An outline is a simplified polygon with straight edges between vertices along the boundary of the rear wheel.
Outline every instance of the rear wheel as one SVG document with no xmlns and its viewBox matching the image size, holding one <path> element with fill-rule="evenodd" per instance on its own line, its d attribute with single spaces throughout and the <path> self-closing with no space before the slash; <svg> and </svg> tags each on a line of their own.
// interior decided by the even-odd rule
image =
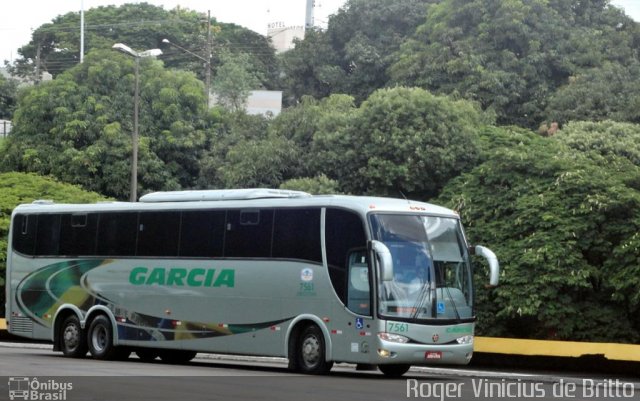
<svg viewBox="0 0 640 401">
<path fill-rule="evenodd" d="M 323 334 L 319 327 L 315 325 L 309 325 L 303 329 L 296 341 L 293 350 L 293 354 L 290 356 L 291 360 L 290 367 L 294 370 L 307 374 L 324 374 L 328 373 L 333 365 L 333 362 L 326 361 L 326 348 Z"/>
<path fill-rule="evenodd" d="M 80 358 L 85 356 L 88 349 L 86 337 L 84 331 L 81 327 L 80 322 L 76 315 L 74 314 L 67 317 L 62 324 L 59 334 L 60 338 L 61 349 L 64 355 L 68 357 Z"/>
<path fill-rule="evenodd" d="M 90 324 L 87 337 L 88 347 L 91 354 L 94 358 L 104 360 L 114 359 L 117 355 L 116 348 L 113 343 L 113 331 L 111 321 L 104 315 L 99 315 Z"/>
<path fill-rule="evenodd" d="M 388 377 L 400 377 L 406 373 L 410 369 L 410 365 L 406 364 L 402 364 L 398 365 L 379 365 L 378 367 L 381 372 Z"/>
</svg>

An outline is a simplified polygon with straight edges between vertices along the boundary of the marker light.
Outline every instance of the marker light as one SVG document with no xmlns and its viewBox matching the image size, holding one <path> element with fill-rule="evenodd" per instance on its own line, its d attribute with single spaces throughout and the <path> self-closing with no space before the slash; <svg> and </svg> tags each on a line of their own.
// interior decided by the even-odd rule
<svg viewBox="0 0 640 401">
<path fill-rule="evenodd" d="M 383 340 L 391 342 L 400 343 L 406 343 L 410 340 L 406 337 L 401 335 L 384 332 L 380 332 L 382 333 L 378 333 L 378 337 Z"/>
</svg>

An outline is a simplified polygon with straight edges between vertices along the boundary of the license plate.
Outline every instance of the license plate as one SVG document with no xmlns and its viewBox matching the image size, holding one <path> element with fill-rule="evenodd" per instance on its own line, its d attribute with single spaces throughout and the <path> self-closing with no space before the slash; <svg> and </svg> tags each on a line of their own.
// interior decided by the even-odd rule
<svg viewBox="0 0 640 401">
<path fill-rule="evenodd" d="M 442 359 L 442 352 L 440 351 L 429 351 L 425 352 L 425 359 L 428 360 L 438 360 Z"/>
</svg>

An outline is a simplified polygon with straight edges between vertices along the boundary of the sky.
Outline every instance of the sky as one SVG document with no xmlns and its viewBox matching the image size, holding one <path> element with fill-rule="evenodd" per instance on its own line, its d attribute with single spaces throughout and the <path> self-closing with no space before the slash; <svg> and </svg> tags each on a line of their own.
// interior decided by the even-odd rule
<svg viewBox="0 0 640 401">
<path fill-rule="evenodd" d="M 201 12 L 211 11 L 212 16 L 221 22 L 234 23 L 244 26 L 266 36 L 268 23 L 282 22 L 287 26 L 304 25 L 306 0 L 145 0 L 150 4 L 162 6 L 168 11 L 177 5 Z M 12 0 L 3 2 L 0 14 L 0 65 L 3 60 L 11 61 L 18 57 L 17 49 L 29 42 L 31 38 L 31 31 L 55 18 L 68 12 L 79 12 L 82 6 L 87 10 L 94 7 L 137 2 L 133 0 Z M 315 17 L 316 25 L 325 26 L 329 15 L 335 13 L 347 0 L 315 0 Z M 624 8 L 626 13 L 636 20 L 640 22 L 640 0 L 612 0 L 612 4 Z"/>
</svg>

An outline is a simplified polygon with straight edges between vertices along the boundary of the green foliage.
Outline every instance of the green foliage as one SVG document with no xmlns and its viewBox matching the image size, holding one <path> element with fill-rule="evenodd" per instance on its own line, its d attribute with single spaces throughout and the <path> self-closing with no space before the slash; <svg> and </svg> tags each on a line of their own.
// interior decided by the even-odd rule
<svg viewBox="0 0 640 401">
<path fill-rule="evenodd" d="M 297 43 L 295 49 L 287 52 L 283 56 L 285 100 L 290 104 L 294 104 L 305 95 L 321 98 L 331 94 L 344 93 L 353 96 L 357 102 L 361 102 L 377 89 L 384 87 L 389 80 L 387 69 L 395 60 L 394 52 L 398 50 L 403 42 L 424 20 L 427 5 L 437 0 L 405 0 L 401 1 L 379 0 L 349 0 L 336 14 L 330 17 L 327 31 L 307 31 L 304 40 Z"/>
<path fill-rule="evenodd" d="M 0 119 L 6 119 L 11 120 L 12 118 L 13 112 L 16 106 L 18 95 L 18 84 L 16 80 L 12 79 L 8 79 L 1 75 L 0 76 Z"/>
<path fill-rule="evenodd" d="M 25 94 L 16 110 L 12 135 L 8 138 L 2 160 L 2 169 L 31 172 L 54 176 L 60 180 L 80 185 L 87 189 L 125 200 L 129 191 L 129 185 L 134 81 L 134 59 L 111 51 L 95 51 L 86 56 L 85 61 L 55 79 L 32 88 Z M 165 70 L 159 61 L 142 58 L 140 70 L 140 103 L 139 192 L 163 189 L 174 189 L 193 185 L 198 174 L 198 157 L 207 144 L 202 118 L 205 102 L 201 83 L 190 73 Z"/>
<path fill-rule="evenodd" d="M 312 149 L 313 165 L 328 176 L 338 181 L 345 192 L 398 196 L 406 195 L 411 198 L 422 199 L 435 196 L 448 180 L 473 167 L 478 160 L 479 152 L 475 131 L 490 121 L 469 102 L 453 100 L 447 97 L 435 96 L 421 89 L 395 88 L 377 91 L 366 100 L 359 109 L 347 116 L 342 126 L 327 130 L 320 130 L 315 134 Z"/>
<path fill-rule="evenodd" d="M 322 174 L 312 178 L 298 178 L 287 180 L 280 185 L 281 189 L 295 190 L 302 191 L 316 195 L 327 194 L 340 194 L 338 182 L 329 178 Z"/>
<path fill-rule="evenodd" d="M 200 79 L 204 79 L 205 73 L 202 61 L 182 50 L 163 43 L 164 38 L 202 57 L 207 56 L 207 17 L 200 12 L 179 7 L 168 11 L 161 7 L 145 3 L 132 3 L 119 6 L 109 6 L 92 8 L 85 11 L 85 52 L 110 49 L 114 43 L 124 43 L 134 49 L 140 50 L 160 48 L 166 53 L 161 58 L 169 68 L 190 70 L 198 75 Z M 33 77 L 38 46 L 40 49 L 41 69 L 56 76 L 76 65 L 79 61 L 80 33 L 78 27 L 80 23 L 80 16 L 78 12 L 58 16 L 50 23 L 44 24 L 33 31 L 30 42 L 18 50 L 20 56 L 11 68 L 14 73 L 23 77 Z M 274 50 L 266 37 L 234 24 L 217 23 L 213 18 L 212 23 L 212 35 L 215 48 L 237 53 L 251 49 L 250 61 L 260 73 L 265 85 L 269 85 L 276 80 L 277 64 Z M 215 71 L 220 62 L 215 52 L 212 57 L 212 67 Z"/>
<path fill-rule="evenodd" d="M 246 102 L 251 90 L 258 89 L 261 80 L 259 72 L 255 71 L 251 65 L 249 55 L 245 53 L 223 53 L 222 60 L 222 64 L 218 69 L 214 78 L 212 85 L 218 104 L 232 112 L 243 111 L 246 106 Z"/>
<path fill-rule="evenodd" d="M 607 63 L 603 66 L 587 69 L 574 76 L 570 77 L 567 84 L 559 88 L 550 98 L 546 113 L 548 121 L 554 121 L 563 124 L 569 121 L 600 121 L 608 119 L 629 122 L 640 123 L 640 63 L 636 62 L 629 66 L 617 63 Z"/>
<path fill-rule="evenodd" d="M 42 199 L 52 200 L 58 203 L 93 203 L 107 199 L 95 193 L 85 191 L 76 186 L 61 183 L 49 178 L 39 177 L 34 174 L 14 173 L 0 174 L 0 310 L 0 315 L 4 316 L 5 276 L 7 243 L 11 214 L 14 208 L 19 204 L 30 203 L 35 200 Z"/>
<path fill-rule="evenodd" d="M 606 157 L 617 156 L 624 157 L 637 166 L 640 166 L 640 125 L 610 121 L 596 122 L 588 122 L 573 122 L 566 125 L 556 134 L 555 139 L 567 145 L 571 148 L 584 152 L 595 152 Z"/>
<path fill-rule="evenodd" d="M 438 93 L 455 94 L 480 103 L 484 109 L 494 110 L 500 123 L 534 128 L 546 118 L 547 101 L 559 87 L 568 83 L 570 77 L 584 70 L 601 66 L 608 62 L 626 64 L 637 62 L 637 42 L 640 37 L 638 25 L 616 8 L 608 6 L 608 1 L 573 2 L 538 0 L 444 0 L 429 8 L 426 21 L 395 56 L 397 61 L 390 69 L 392 81 L 404 85 L 417 85 Z M 557 102 L 568 105 L 562 109 L 569 112 L 571 101 L 558 99 Z M 589 99 L 581 99 L 580 103 L 589 104 Z"/>
<path fill-rule="evenodd" d="M 294 106 L 304 96 L 310 96 L 316 98 L 322 98 L 328 96 L 332 93 L 340 93 L 340 83 L 343 78 L 344 73 L 338 64 L 339 62 L 332 48 L 327 35 L 321 31 L 311 29 L 306 31 L 304 40 L 294 41 L 295 49 L 285 52 L 281 57 L 283 76 L 281 80 L 283 88 L 283 99 L 286 105 Z"/>
<path fill-rule="evenodd" d="M 638 234 L 640 227 L 640 169 L 624 158 L 612 155 L 605 158 L 593 152 L 577 152 L 563 145 L 560 140 L 505 130 L 494 129 L 482 133 L 490 151 L 485 162 L 471 171 L 451 181 L 436 202 L 448 205 L 460 211 L 471 241 L 490 245 L 498 255 L 502 265 L 501 286 L 491 290 L 478 288 L 477 299 L 482 306 L 479 310 L 481 334 L 533 338 L 621 342 L 637 342 L 640 338 L 640 305 L 637 293 L 640 280 L 636 273 L 639 259 Z M 477 273 L 478 282 L 486 281 L 486 273 Z"/>
</svg>

